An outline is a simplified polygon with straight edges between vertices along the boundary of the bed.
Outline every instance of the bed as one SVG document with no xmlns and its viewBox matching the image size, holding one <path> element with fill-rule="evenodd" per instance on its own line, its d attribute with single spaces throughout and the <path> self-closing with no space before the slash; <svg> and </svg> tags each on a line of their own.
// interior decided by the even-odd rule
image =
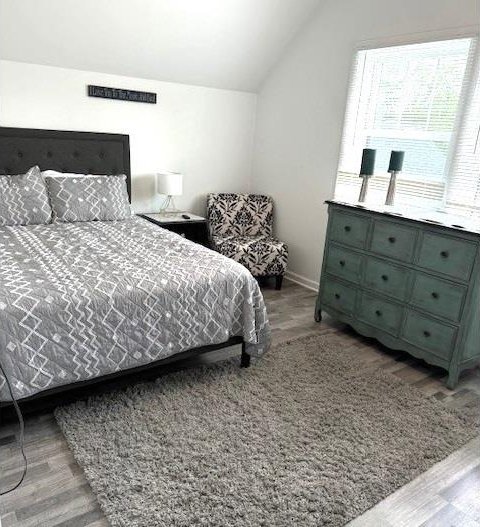
<svg viewBox="0 0 480 527">
<path fill-rule="evenodd" d="M 248 366 L 250 356 L 260 356 L 268 349 L 270 333 L 263 297 L 256 282 L 244 266 L 135 216 L 121 221 L 97 221 L 0 227 L 0 361 L 9 379 L 16 398 L 26 401 L 88 383 L 99 382 L 112 377 L 157 367 L 176 358 L 238 344 L 242 345 L 241 365 Z M 20 173 L 37 164 L 43 170 L 110 175 L 126 173 L 129 196 L 131 191 L 129 141 L 126 135 L 8 128 L 0 128 L 0 174 Z M 6 404 L 10 399 L 4 377 L 0 375 L 0 403 Z"/>
</svg>

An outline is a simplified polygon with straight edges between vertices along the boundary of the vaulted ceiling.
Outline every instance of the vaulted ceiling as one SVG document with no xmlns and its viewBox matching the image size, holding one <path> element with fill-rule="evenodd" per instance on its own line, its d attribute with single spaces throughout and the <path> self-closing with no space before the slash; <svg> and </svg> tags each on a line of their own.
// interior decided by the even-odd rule
<svg viewBox="0 0 480 527">
<path fill-rule="evenodd" d="M 0 58 L 17 61 L 48 65 L 236 90 L 256 91 L 270 69 L 280 57 L 288 43 L 317 7 L 321 0 L 0 0 Z"/>
</svg>

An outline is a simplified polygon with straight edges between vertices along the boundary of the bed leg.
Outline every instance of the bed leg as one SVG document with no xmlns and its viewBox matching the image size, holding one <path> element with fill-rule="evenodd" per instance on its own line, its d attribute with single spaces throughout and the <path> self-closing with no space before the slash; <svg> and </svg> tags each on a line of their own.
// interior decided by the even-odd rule
<svg viewBox="0 0 480 527">
<path fill-rule="evenodd" d="M 241 359 L 241 363 L 240 364 L 241 368 L 248 368 L 250 365 L 250 355 L 246 353 L 245 349 L 246 347 L 245 342 L 243 342 L 242 345 Z"/>
</svg>

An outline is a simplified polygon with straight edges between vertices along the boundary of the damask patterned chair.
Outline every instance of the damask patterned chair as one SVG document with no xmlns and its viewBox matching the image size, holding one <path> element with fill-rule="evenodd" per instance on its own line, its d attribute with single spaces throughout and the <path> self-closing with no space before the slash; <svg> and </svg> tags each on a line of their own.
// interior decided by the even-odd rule
<svg viewBox="0 0 480 527">
<path fill-rule="evenodd" d="M 286 244 L 273 237 L 273 199 L 265 195 L 220 193 L 218 194 L 209 194 L 207 200 L 207 217 L 209 225 L 212 247 L 222 254 L 242 264 L 256 277 L 275 277 L 277 290 L 281 289 L 283 277 L 286 271 L 288 256 L 288 249 Z"/>
</svg>

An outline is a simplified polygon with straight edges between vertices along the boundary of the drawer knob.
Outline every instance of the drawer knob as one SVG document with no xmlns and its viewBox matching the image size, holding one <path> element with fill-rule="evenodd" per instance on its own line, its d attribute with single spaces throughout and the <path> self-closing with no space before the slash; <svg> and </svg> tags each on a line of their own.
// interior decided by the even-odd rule
<svg viewBox="0 0 480 527">
<path fill-rule="evenodd" d="M 381 276 L 381 277 L 384 282 L 388 281 L 388 276 L 384 274 Z"/>
<path fill-rule="evenodd" d="M 442 258 L 448 258 L 449 254 L 449 252 L 447 251 L 441 251 L 440 255 L 441 255 Z"/>
<path fill-rule="evenodd" d="M 375 312 L 376 316 L 380 317 L 382 316 L 382 312 L 380 310 L 376 310 Z"/>
<path fill-rule="evenodd" d="M 435 292 L 432 292 L 431 295 L 434 299 L 438 299 L 439 298 L 439 294 Z"/>
<path fill-rule="evenodd" d="M 388 239 L 389 242 L 393 244 L 394 242 L 395 244 L 396 238 L 392 236 L 391 235 Z"/>
<path fill-rule="evenodd" d="M 340 298 L 340 294 L 336 293 L 335 294 L 335 299 L 339 300 Z"/>
<path fill-rule="evenodd" d="M 351 227 L 348 225 L 344 227 L 344 229 L 346 232 L 350 232 L 351 231 Z"/>
<path fill-rule="evenodd" d="M 339 262 L 341 267 L 344 267 L 345 265 L 345 261 L 344 260 L 340 260 L 340 262 Z"/>
<path fill-rule="evenodd" d="M 424 330 L 426 331 L 423 331 L 424 336 L 427 338 L 431 336 L 431 334 L 428 330 Z"/>
</svg>

